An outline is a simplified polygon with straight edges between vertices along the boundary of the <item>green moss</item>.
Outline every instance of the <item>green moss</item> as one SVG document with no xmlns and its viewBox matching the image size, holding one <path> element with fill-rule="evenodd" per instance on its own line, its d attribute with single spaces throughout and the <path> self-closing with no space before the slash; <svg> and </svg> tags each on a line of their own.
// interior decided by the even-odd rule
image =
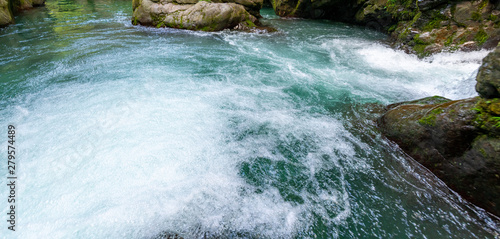
<svg viewBox="0 0 500 239">
<path fill-rule="evenodd" d="M 426 46 L 430 43 L 425 42 L 420 39 L 420 34 L 416 34 L 413 39 L 414 43 L 417 45 L 426 45 Z"/>
<path fill-rule="evenodd" d="M 179 26 L 180 28 L 184 28 L 183 21 L 183 16 L 181 16 Z"/>
<path fill-rule="evenodd" d="M 256 27 L 256 25 L 250 20 L 248 19 L 246 20 L 247 26 L 251 28 Z"/>
<path fill-rule="evenodd" d="M 431 54 L 430 53 L 425 51 L 425 48 L 430 44 L 415 44 L 417 45 L 413 46 L 413 50 L 414 50 L 418 57 L 422 58 L 427 56 Z"/>
<path fill-rule="evenodd" d="M 422 14 L 419 10 L 418 13 L 417 12 L 410 23 L 410 27 L 411 26 L 421 17 Z"/>
<path fill-rule="evenodd" d="M 443 112 L 443 109 L 439 108 L 437 108 L 431 111 L 425 116 L 419 119 L 418 122 L 423 125 L 431 126 L 435 126 L 437 115 Z"/>
<path fill-rule="evenodd" d="M 386 7 L 395 7 L 397 2 L 396 0 L 388 0 L 386 4 Z"/>
<path fill-rule="evenodd" d="M 444 46 L 448 47 L 449 46 L 453 43 L 453 38 L 455 37 L 456 33 L 455 31 L 453 34 L 448 37 L 444 43 Z"/>
<path fill-rule="evenodd" d="M 200 29 L 200 30 L 204 31 L 209 32 L 215 31 L 217 28 L 217 24 L 215 23 L 213 23 L 211 24 Z"/>
<path fill-rule="evenodd" d="M 139 22 L 137 17 L 134 17 L 132 21 L 133 26 L 134 25 L 138 25 Z"/>
<path fill-rule="evenodd" d="M 395 19 L 402 20 L 409 20 L 413 18 L 420 12 L 418 6 L 418 0 L 388 0 L 384 8 L 387 12 L 391 14 Z"/>
<path fill-rule="evenodd" d="M 295 7 L 290 14 L 290 15 L 294 16 L 297 11 L 302 2 L 303 1 L 297 1 L 297 3 Z"/>
<path fill-rule="evenodd" d="M 489 37 L 482 27 L 475 36 L 474 39 L 478 44 L 480 46 L 486 42 Z"/>
<path fill-rule="evenodd" d="M 489 1 L 487 0 L 485 0 L 481 2 L 479 6 L 479 10 L 485 9 L 483 8 L 486 7 L 488 5 Z"/>
<path fill-rule="evenodd" d="M 491 14 L 490 14 L 487 19 L 488 20 L 492 21 L 496 21 L 498 18 L 498 16 Z"/>
<path fill-rule="evenodd" d="M 473 12 L 471 16 L 471 19 L 475 21 L 481 21 L 482 19 L 481 13 L 477 11 L 475 12 Z"/>
<path fill-rule="evenodd" d="M 496 98 L 488 101 L 482 100 L 478 101 L 473 110 L 477 112 L 476 118 L 473 121 L 474 126 L 478 127 L 488 134 L 495 135 L 496 133 L 496 137 L 499 137 L 498 132 L 498 128 L 500 128 L 500 116 L 494 116 L 493 112 L 491 112 L 489 108 L 491 104 L 495 104 L 500 102 L 500 98 Z"/>
<path fill-rule="evenodd" d="M 153 26 L 156 26 L 158 28 L 164 26 L 164 16 L 160 15 L 158 15 L 150 13 L 150 18 L 151 16 Z"/>
<path fill-rule="evenodd" d="M 394 32 L 397 26 L 396 24 L 391 26 L 390 26 L 388 30 L 389 33 Z"/>
<path fill-rule="evenodd" d="M 490 118 L 494 121 L 496 121 L 496 123 L 494 123 L 494 126 L 498 128 L 500 128 L 500 117 L 492 117 Z"/>
<path fill-rule="evenodd" d="M 420 18 L 421 14 L 421 12 L 418 12 L 410 22 L 403 26 L 404 28 L 398 36 L 398 38 L 402 40 L 406 38 L 407 38 L 408 35 L 411 29 L 411 28 L 416 21 Z"/>
<path fill-rule="evenodd" d="M 444 43 L 444 46 L 448 47 L 449 46 L 452 44 L 453 39 L 453 35 L 449 37 L 448 37 Z"/>
<path fill-rule="evenodd" d="M 419 121 L 418 122 L 423 125 L 434 126 L 435 126 L 436 115 L 435 117 L 435 115 L 432 115 L 428 116 L 424 118 L 419 119 Z"/>
<path fill-rule="evenodd" d="M 441 27 L 441 22 L 448 19 L 448 18 L 439 12 L 437 11 L 436 11 L 432 13 L 432 15 L 431 19 L 423 28 L 422 26 L 422 30 L 427 31 L 431 31 L 432 29 L 436 29 L 440 27 Z"/>
</svg>

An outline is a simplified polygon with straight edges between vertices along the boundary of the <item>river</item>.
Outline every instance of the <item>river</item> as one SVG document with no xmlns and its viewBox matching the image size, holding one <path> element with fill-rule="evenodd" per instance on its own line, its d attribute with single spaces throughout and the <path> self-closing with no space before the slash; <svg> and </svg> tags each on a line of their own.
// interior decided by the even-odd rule
<svg viewBox="0 0 500 239">
<path fill-rule="evenodd" d="M 46 6 L 28 11 L 16 17 L 16 24 L 0 30 L 0 124 L 2 135 L 7 135 L 7 124 L 16 126 L 17 174 L 17 231 L 7 231 L 7 208 L 2 206 L 1 238 L 161 238 L 162 233 L 176 233 L 187 238 L 374 238 L 498 238 L 500 227 L 485 212 L 467 203 L 382 136 L 376 127 L 377 112 L 386 104 L 436 95 L 457 99 L 475 96 L 475 73 L 487 51 L 464 53 L 442 53 L 423 60 L 393 49 L 384 44 L 385 35 L 356 26 L 323 20 L 281 19 L 270 9 L 263 9 L 264 22 L 278 28 L 279 32 L 262 34 L 224 31 L 211 33 L 133 26 L 131 22 L 131 1 L 104 1 L 48 0 Z M 1 176 L 0 200 L 7 200 L 6 176 Z M 7 153 L 7 137 L 0 142 L 2 159 Z M 1 175 L 7 175 L 7 162 L 0 163 Z"/>
</svg>

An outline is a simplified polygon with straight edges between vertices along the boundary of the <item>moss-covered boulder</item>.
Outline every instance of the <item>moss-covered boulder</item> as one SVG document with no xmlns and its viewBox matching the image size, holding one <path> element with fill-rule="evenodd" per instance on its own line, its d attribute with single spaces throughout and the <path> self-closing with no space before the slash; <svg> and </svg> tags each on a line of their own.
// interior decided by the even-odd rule
<svg viewBox="0 0 500 239">
<path fill-rule="evenodd" d="M 479 69 L 477 79 L 476 90 L 480 95 L 482 97 L 487 99 L 496 98 L 500 98 L 500 47 L 497 47 L 494 51 L 487 55 L 483 60 L 483 64 Z"/>
<path fill-rule="evenodd" d="M 8 0 L 0 0 L 0 27 L 3 27 L 13 23 L 14 21 L 14 19 L 10 7 L 9 9 L 9 4 Z"/>
<path fill-rule="evenodd" d="M 500 11 L 496 10 L 498 6 L 487 0 L 479 1 L 454 1 L 437 4 L 430 8 L 422 8 L 420 2 L 416 2 L 405 7 L 396 9 L 406 9 L 402 11 L 394 9 L 392 10 L 393 16 L 397 16 L 398 22 L 392 26 L 391 36 L 396 46 L 410 52 L 415 53 L 421 56 L 425 56 L 435 52 L 461 50 L 466 51 L 475 50 L 483 48 L 492 48 L 496 46 L 500 38 L 500 21 L 499 17 Z M 406 11 L 410 14 L 408 16 L 400 15 Z"/>
<path fill-rule="evenodd" d="M 133 0 L 133 24 L 149 25 L 159 27 L 168 27 L 184 29 L 208 31 L 217 31 L 225 29 L 241 29 L 254 27 L 258 21 L 257 17 L 249 13 L 247 9 L 253 12 L 262 5 L 262 0 L 237 0 L 234 2 L 220 2 L 189 0 Z"/>
<path fill-rule="evenodd" d="M 500 215 L 500 116 L 490 110 L 492 105 L 496 105 L 499 100 L 487 103 L 479 97 L 433 104 L 419 104 L 419 102 L 413 102 L 389 106 L 387 112 L 379 119 L 378 123 L 385 136 L 394 141 L 406 152 L 416 160 L 429 169 L 449 186 L 469 201 L 496 215 Z"/>
</svg>

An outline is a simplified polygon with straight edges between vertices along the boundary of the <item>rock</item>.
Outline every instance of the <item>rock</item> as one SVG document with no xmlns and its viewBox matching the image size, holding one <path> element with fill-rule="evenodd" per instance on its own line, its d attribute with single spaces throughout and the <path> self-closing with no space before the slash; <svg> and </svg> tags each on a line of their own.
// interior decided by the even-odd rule
<svg viewBox="0 0 500 239">
<path fill-rule="evenodd" d="M 261 9 L 263 5 L 263 0 L 212 0 L 212 2 L 217 3 L 235 3 L 241 5 L 253 16 L 259 18 L 261 17 L 260 12 Z"/>
<path fill-rule="evenodd" d="M 262 0 L 235 0 L 242 4 L 232 3 L 218 3 L 205 1 L 191 0 L 134 0 L 133 5 L 134 10 L 133 17 L 133 24 L 149 25 L 159 27 L 168 27 L 195 30 L 210 31 L 217 31 L 225 29 L 231 29 L 239 26 L 240 29 L 246 26 L 250 28 L 255 26 L 258 22 L 257 18 L 246 10 L 245 6 L 249 9 L 254 9 L 260 8 L 262 4 Z"/>
<path fill-rule="evenodd" d="M 500 17 L 499 4 L 494 1 L 482 0 L 466 1 L 454 0 L 450 1 L 444 0 L 421 0 L 417 1 L 401 0 L 359 0 L 355 1 L 343 0 L 320 0 L 312 1 L 290 0 L 271 0 L 272 4 L 276 14 L 283 17 L 321 18 L 363 25 L 367 28 L 390 34 L 392 45 L 405 51 L 423 57 L 436 52 L 462 50 L 467 51 L 485 48 L 490 49 L 496 46 L 500 40 Z"/>
<path fill-rule="evenodd" d="M 418 162 L 429 160 L 433 163 L 435 159 L 438 159 L 458 153 L 463 149 L 468 147 L 472 138 L 477 134 L 468 127 L 475 118 L 477 112 L 472 110 L 478 99 L 470 99 L 463 101 L 449 101 L 444 103 L 432 104 L 411 104 L 405 103 L 389 109 L 385 115 L 379 120 L 379 124 L 386 136 L 395 141 L 403 148 L 414 154 L 415 158 Z M 448 113 L 453 110 L 453 114 Z M 425 148 L 425 150 L 419 149 L 420 148 Z"/>
<path fill-rule="evenodd" d="M 33 8 L 33 7 L 37 7 L 45 5 L 45 0 L 11 0 L 14 2 L 12 3 L 15 11 L 21 11 Z"/>
<path fill-rule="evenodd" d="M 14 15 L 21 11 L 29 9 L 36 7 L 45 5 L 45 0 L 0 0 L 0 27 L 4 27 L 10 24 L 14 23 Z"/>
<path fill-rule="evenodd" d="M 480 96 L 487 99 L 496 98 L 500 98 L 500 47 L 497 47 L 494 51 L 490 53 L 484 58 L 481 66 L 478 71 L 476 89 Z"/>
<path fill-rule="evenodd" d="M 474 41 L 470 41 L 466 42 L 459 46 L 459 49 L 465 52 L 468 52 L 473 51 L 478 49 L 477 43 Z"/>
<path fill-rule="evenodd" d="M 11 11 L 9 7 L 9 4 L 8 0 L 0 0 L 0 27 L 3 27 L 13 23 L 14 21 L 14 19 Z"/>
<path fill-rule="evenodd" d="M 362 6 L 365 1 L 333 0 L 304 1 L 300 0 L 271 0 L 273 8 L 278 16 L 285 17 L 319 18 L 326 19 L 339 20 L 348 21 L 354 19 L 355 16 L 360 6 Z M 384 1 L 388 0 L 381 0 Z"/>
<path fill-rule="evenodd" d="M 496 177 L 500 174 L 500 139 L 497 133 L 487 128 L 496 127 L 491 125 L 491 113 L 479 106 L 484 103 L 480 97 L 467 99 L 440 103 L 447 100 L 434 101 L 430 98 L 423 99 L 418 102 L 409 102 L 397 104 L 388 107 L 388 111 L 378 120 L 379 127 L 386 137 L 396 142 L 402 149 L 441 179 L 451 188 L 468 200 L 477 205 L 496 215 L 500 215 L 500 178 Z M 432 101 L 433 104 L 424 104 Z M 485 124 L 490 124 L 486 128 Z"/>
</svg>

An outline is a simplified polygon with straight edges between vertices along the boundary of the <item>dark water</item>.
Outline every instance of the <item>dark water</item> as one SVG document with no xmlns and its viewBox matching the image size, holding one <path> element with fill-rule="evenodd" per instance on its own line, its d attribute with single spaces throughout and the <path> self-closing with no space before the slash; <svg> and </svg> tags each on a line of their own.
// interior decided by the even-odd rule
<svg viewBox="0 0 500 239">
<path fill-rule="evenodd" d="M 18 229 L 14 234 L 1 225 L 1 238 L 152 238 L 164 232 L 177 233 L 187 238 L 217 237 L 246 238 L 498 238 L 499 228 L 484 212 L 466 203 L 380 135 L 374 124 L 375 111 L 385 104 L 438 94 L 455 99 L 474 96 L 474 74 L 486 52 L 439 54 L 426 61 L 391 49 L 379 42 L 386 36 L 357 27 L 326 21 L 278 19 L 269 8 L 263 10 L 264 21 L 278 28 L 280 33 L 256 34 L 232 32 L 208 33 L 140 27 L 130 25 L 131 1 L 49 1 L 46 7 L 29 11 L 16 18 L 16 24 L 0 31 L 0 126 L 5 136 L 8 123 L 17 127 L 18 169 Z M 1 146 L 1 154 L 6 156 L 7 140 Z M 5 186 L 0 192 L 1 199 L 8 197 Z M 2 206 L 4 220 L 8 211 Z M 6 174 L 6 162 L 0 168 Z"/>
</svg>

